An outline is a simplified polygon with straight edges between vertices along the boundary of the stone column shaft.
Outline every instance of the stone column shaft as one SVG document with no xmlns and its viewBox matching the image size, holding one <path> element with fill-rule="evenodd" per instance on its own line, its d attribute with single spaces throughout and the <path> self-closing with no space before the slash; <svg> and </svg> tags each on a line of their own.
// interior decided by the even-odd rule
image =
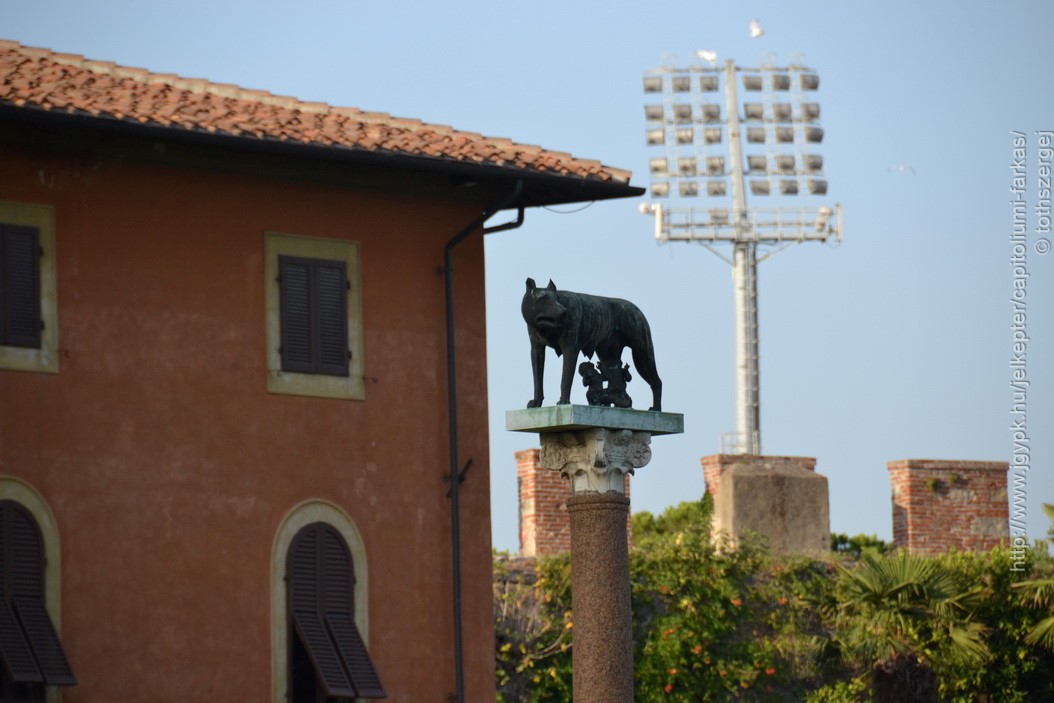
<svg viewBox="0 0 1054 703">
<path fill-rule="evenodd" d="M 630 500 L 618 492 L 578 493 L 568 498 L 572 544 L 573 700 L 594 703 L 633 703 L 634 684 L 632 622 L 626 525 Z"/>
</svg>

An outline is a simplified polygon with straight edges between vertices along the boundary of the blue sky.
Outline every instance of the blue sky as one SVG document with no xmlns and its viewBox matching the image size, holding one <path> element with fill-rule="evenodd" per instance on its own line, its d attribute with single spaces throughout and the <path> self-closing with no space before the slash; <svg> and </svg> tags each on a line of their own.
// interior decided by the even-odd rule
<svg viewBox="0 0 1054 703">
<path fill-rule="evenodd" d="M 845 242 L 835 249 L 818 243 L 794 247 L 759 265 L 762 447 L 766 454 L 814 456 L 830 484 L 832 531 L 892 536 L 888 460 L 908 458 L 1011 460 L 1011 196 L 1012 129 L 1028 136 L 1028 432 L 1027 521 L 1029 537 L 1042 537 L 1049 525 L 1038 504 L 1054 501 L 1054 258 L 1035 253 L 1039 130 L 1054 129 L 1050 33 L 1054 27 L 1054 5 L 1044 2 L 963 3 L 741 2 L 555 2 L 509 3 L 451 0 L 442 3 L 276 2 L 272 0 L 163 3 L 152 0 L 5 0 L 0 5 L 0 37 L 102 60 L 445 124 L 572 153 L 633 171 L 636 185 L 648 185 L 641 75 L 675 53 L 683 64 L 700 48 L 754 67 L 768 51 L 782 64 L 795 51 L 820 73 L 828 199 L 845 207 Z M 720 434 L 733 430 L 732 293 L 730 267 L 698 245 L 655 244 L 651 223 L 631 200 L 529 211 L 523 228 L 488 236 L 488 338 L 495 548 L 517 549 L 515 451 L 535 445 L 535 438 L 504 431 L 504 410 L 523 407 L 531 394 L 528 343 L 518 308 L 525 278 L 552 279 L 562 288 L 632 299 L 651 320 L 667 410 L 685 413 L 686 434 L 655 439 L 653 460 L 633 481 L 633 509 L 656 511 L 704 492 L 699 457 L 719 451 Z M 649 394 L 636 379 L 628 390 L 644 408 Z M 767 34 L 751 40 L 747 25 L 756 17 Z M 556 373 L 549 373 L 546 396 L 556 399 Z M 895 170 L 909 163 L 915 175 Z"/>
</svg>

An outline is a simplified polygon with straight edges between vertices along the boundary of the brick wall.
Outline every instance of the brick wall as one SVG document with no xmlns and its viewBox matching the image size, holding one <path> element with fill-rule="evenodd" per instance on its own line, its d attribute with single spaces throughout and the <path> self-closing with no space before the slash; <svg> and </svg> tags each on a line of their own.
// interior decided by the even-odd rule
<svg viewBox="0 0 1054 703">
<path fill-rule="evenodd" d="M 1007 480 L 1008 462 L 995 462 L 908 459 L 888 462 L 892 490 L 894 541 L 896 545 L 914 553 L 930 555 L 942 553 L 950 549 L 984 551 L 1009 542 Z"/>
<path fill-rule="evenodd" d="M 556 471 L 539 466 L 540 449 L 534 448 L 516 452 L 519 506 L 520 555 L 526 557 L 543 556 L 571 552 L 569 515 L 566 508 L 566 502 L 570 494 L 569 482 Z M 630 496 L 630 480 L 627 474 L 625 484 L 626 497 Z M 629 519 L 627 521 L 627 535 L 632 545 Z"/>
</svg>

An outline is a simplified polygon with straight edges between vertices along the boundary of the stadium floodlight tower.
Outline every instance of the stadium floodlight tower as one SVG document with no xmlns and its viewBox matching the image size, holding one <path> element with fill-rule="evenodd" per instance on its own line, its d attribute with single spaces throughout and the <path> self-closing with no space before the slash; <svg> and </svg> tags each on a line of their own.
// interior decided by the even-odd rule
<svg viewBox="0 0 1054 703">
<path fill-rule="evenodd" d="M 764 55 L 759 68 L 740 67 L 728 59 L 721 68 L 712 60 L 698 60 L 683 68 L 667 65 L 644 74 L 646 145 L 662 149 L 663 155 L 649 159 L 651 197 L 662 202 L 642 203 L 641 212 L 655 216 L 655 238 L 661 243 L 676 241 L 699 243 L 733 266 L 735 326 L 735 432 L 722 436 L 722 453 L 761 454 L 760 430 L 757 263 L 790 246 L 807 241 L 841 243 L 842 217 L 840 204 L 799 207 L 783 206 L 789 198 L 800 195 L 827 196 L 822 156 L 815 152 L 823 139 L 819 105 L 812 97 L 820 84 L 817 72 L 802 65 L 800 57 L 792 57 L 788 66 L 777 67 L 771 55 Z M 752 196 L 773 198 L 777 207 L 747 209 L 747 176 Z M 740 104 L 737 90 L 740 79 L 747 98 Z M 723 244 L 731 245 L 731 259 L 716 247 Z M 706 206 L 698 206 L 700 196 L 710 199 Z M 711 52 L 699 52 L 700 57 L 712 59 Z M 727 202 L 730 181 L 731 211 Z"/>
</svg>

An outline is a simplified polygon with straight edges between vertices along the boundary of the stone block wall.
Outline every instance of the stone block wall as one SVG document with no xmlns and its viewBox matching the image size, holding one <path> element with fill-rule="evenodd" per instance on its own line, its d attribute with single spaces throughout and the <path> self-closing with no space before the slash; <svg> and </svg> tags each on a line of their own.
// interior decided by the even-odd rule
<svg viewBox="0 0 1054 703">
<path fill-rule="evenodd" d="M 931 555 L 945 552 L 952 548 L 964 551 L 984 551 L 1009 542 L 1009 510 L 1007 490 L 1008 462 L 907 459 L 892 461 L 887 464 L 892 487 L 894 541 L 896 546 L 918 554 Z"/>
<path fill-rule="evenodd" d="M 544 556 L 571 552 L 570 521 L 566 503 L 570 495 L 569 482 L 556 471 L 540 467 L 540 449 L 533 448 L 516 452 L 519 506 L 520 555 L 527 557 Z M 626 497 L 630 496 L 630 482 L 627 474 L 625 481 Z M 627 532 L 631 543 L 630 525 L 628 521 Z"/>
<path fill-rule="evenodd" d="M 815 472 L 816 458 L 733 454 L 719 454 L 703 457 L 701 461 L 708 490 L 714 501 L 712 530 L 715 540 L 727 539 L 733 548 L 751 531 L 763 536 L 774 553 L 822 555 L 830 550 L 828 480 Z"/>
<path fill-rule="evenodd" d="M 760 455 L 728 454 L 716 454 L 702 457 L 701 461 L 706 491 L 715 499 L 722 475 L 731 466 L 747 463 L 763 468 L 772 469 L 780 469 L 790 467 L 799 467 L 811 471 L 815 471 L 816 459 L 811 457 L 766 456 Z"/>
</svg>

